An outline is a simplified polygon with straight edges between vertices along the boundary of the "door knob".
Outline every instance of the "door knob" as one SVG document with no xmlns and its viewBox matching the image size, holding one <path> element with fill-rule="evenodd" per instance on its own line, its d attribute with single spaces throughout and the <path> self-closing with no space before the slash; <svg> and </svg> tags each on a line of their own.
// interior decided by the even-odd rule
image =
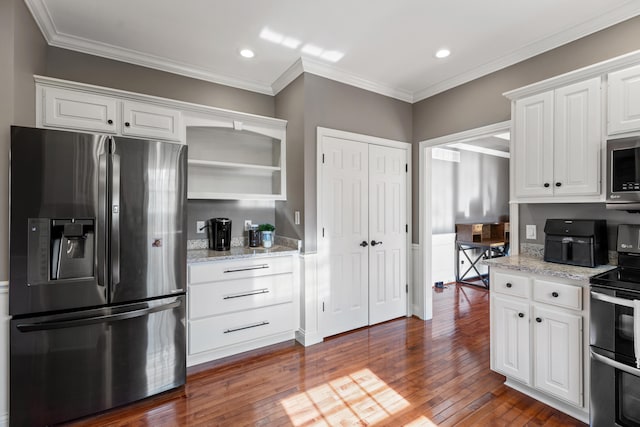
<svg viewBox="0 0 640 427">
<path fill-rule="evenodd" d="M 555 185 L 557 187 L 559 187 L 563 184 L 560 182 L 556 182 Z"/>
<path fill-rule="evenodd" d="M 544 183 L 544 187 L 547 188 L 551 185 L 548 183 Z"/>
<path fill-rule="evenodd" d="M 524 313 L 520 312 L 519 314 L 518 312 L 518 317 L 523 318 L 524 317 Z"/>
<path fill-rule="evenodd" d="M 362 247 L 367 247 L 368 245 L 369 244 L 365 241 L 362 241 L 359 245 Z"/>
<path fill-rule="evenodd" d="M 542 321 L 543 320 L 539 317 L 538 316 L 535 320 L 537 321 L 535 322 L 541 323 Z"/>
<path fill-rule="evenodd" d="M 381 241 L 378 241 L 378 242 L 374 240 L 372 240 L 371 243 L 372 246 L 380 245 L 384 242 Z"/>
</svg>

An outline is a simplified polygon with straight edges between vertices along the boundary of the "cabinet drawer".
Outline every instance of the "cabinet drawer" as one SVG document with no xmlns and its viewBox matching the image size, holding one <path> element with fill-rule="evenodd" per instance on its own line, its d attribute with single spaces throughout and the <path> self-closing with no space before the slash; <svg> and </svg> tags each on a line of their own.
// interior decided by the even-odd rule
<svg viewBox="0 0 640 427">
<path fill-rule="evenodd" d="M 189 284 L 193 284 L 218 281 L 225 281 L 231 279 L 249 278 L 277 274 L 289 273 L 293 271 L 293 263 L 291 255 L 285 257 L 263 258 L 250 258 L 227 261 L 216 261 L 189 265 Z"/>
<path fill-rule="evenodd" d="M 529 288 L 530 288 L 529 280 L 527 277 L 499 272 L 495 272 L 493 276 L 493 280 L 491 283 L 491 287 L 492 291 L 512 296 L 524 298 L 528 298 L 530 294 Z"/>
<path fill-rule="evenodd" d="M 189 321 L 189 354 L 194 354 L 273 335 L 293 330 L 294 321 L 293 306 L 292 302 L 248 311 L 215 316 L 203 319 Z"/>
<path fill-rule="evenodd" d="M 535 280 L 533 287 L 533 300 L 544 303 L 577 310 L 582 310 L 582 287 L 541 280 Z"/>
<path fill-rule="evenodd" d="M 286 302 L 292 301 L 293 292 L 292 288 L 293 280 L 291 272 L 290 273 L 249 278 L 218 282 L 189 285 L 189 318 L 192 319 L 261 307 Z"/>
</svg>

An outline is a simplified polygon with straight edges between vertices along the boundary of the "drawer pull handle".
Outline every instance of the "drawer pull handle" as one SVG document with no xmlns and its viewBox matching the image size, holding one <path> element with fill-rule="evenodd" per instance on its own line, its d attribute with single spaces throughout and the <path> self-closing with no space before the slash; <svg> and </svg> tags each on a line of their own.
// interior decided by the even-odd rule
<svg viewBox="0 0 640 427">
<path fill-rule="evenodd" d="M 541 323 L 542 321 L 543 320 L 539 317 L 536 317 L 536 322 Z"/>
<path fill-rule="evenodd" d="M 552 297 L 558 298 L 557 297 L 559 296 L 558 292 L 552 292 Z"/>
<path fill-rule="evenodd" d="M 223 299 L 225 300 L 244 297 L 268 293 L 271 292 L 266 288 L 265 288 L 253 291 L 244 293 L 234 294 L 224 296 Z"/>
<path fill-rule="evenodd" d="M 266 264 L 262 264 L 262 265 L 240 268 L 236 269 L 232 269 L 224 270 L 224 273 L 229 273 L 247 271 L 263 269 L 267 269 L 270 266 Z"/>
<path fill-rule="evenodd" d="M 513 287 L 512 286 L 512 284 L 510 283 L 506 283 L 506 287 L 509 288 Z"/>
<path fill-rule="evenodd" d="M 523 318 L 524 317 L 524 313 L 520 312 L 519 314 L 518 312 L 518 317 Z"/>
<path fill-rule="evenodd" d="M 257 323 L 235 328 L 226 329 L 224 332 L 225 334 L 230 333 L 231 333 L 243 330 L 262 326 L 269 325 L 269 321 L 264 321 Z"/>
</svg>

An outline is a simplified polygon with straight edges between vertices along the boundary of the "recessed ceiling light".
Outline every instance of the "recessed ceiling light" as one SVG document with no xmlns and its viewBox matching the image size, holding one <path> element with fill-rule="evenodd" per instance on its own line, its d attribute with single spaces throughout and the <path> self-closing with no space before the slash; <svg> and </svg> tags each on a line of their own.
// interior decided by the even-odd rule
<svg viewBox="0 0 640 427">
<path fill-rule="evenodd" d="M 253 51 L 249 49 L 242 49 L 239 54 L 245 58 L 253 58 L 255 55 Z"/>
<path fill-rule="evenodd" d="M 436 52 L 435 56 L 440 59 L 445 58 L 449 56 L 451 52 L 447 49 L 441 49 Z"/>
</svg>

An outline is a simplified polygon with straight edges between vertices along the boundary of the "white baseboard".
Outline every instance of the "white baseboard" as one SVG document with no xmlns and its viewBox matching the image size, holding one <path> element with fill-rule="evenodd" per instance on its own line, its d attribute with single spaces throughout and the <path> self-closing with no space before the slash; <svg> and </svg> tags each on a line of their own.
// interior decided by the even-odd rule
<svg viewBox="0 0 640 427">
<path fill-rule="evenodd" d="M 304 330 L 300 329 L 300 330 L 296 331 L 295 336 L 296 341 L 302 345 L 306 347 L 319 343 L 323 341 L 323 337 L 318 333 L 312 334 L 306 334 Z"/>
<path fill-rule="evenodd" d="M 564 413 L 589 425 L 589 413 L 588 409 L 581 409 L 573 406 L 567 403 L 563 402 L 518 382 L 507 378 L 504 384 L 511 388 L 521 392 Z"/>
</svg>

